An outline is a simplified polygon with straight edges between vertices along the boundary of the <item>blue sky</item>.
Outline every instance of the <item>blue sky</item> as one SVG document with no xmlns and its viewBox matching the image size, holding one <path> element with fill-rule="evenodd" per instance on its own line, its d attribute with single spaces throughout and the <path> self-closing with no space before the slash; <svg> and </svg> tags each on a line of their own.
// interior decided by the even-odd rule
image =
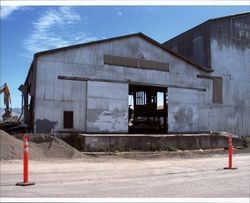
<svg viewBox="0 0 250 203">
<path fill-rule="evenodd" d="M 31 6 L 27 7 L 1 7 L 1 52 L 0 75 L 1 85 L 6 81 L 11 91 L 12 108 L 21 107 L 21 94 L 18 90 L 19 85 L 23 83 L 26 77 L 34 53 L 41 51 L 64 46 L 123 35 L 132 33 L 141 32 L 156 40 L 161 43 L 209 19 L 243 12 L 249 11 L 249 6 L 108 6 L 66 6 Z M 0 106 L 3 107 L 3 95 L 1 95 Z"/>
</svg>

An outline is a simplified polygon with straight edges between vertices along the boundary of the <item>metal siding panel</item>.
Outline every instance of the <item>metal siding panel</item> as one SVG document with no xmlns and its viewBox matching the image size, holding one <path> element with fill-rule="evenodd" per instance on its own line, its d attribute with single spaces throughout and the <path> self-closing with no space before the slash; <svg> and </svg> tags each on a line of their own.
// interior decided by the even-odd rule
<svg viewBox="0 0 250 203">
<path fill-rule="evenodd" d="M 120 84 L 108 82 L 104 82 L 88 81 L 88 91 L 87 89 L 88 94 L 87 99 L 88 99 L 87 114 L 87 132 L 128 132 L 128 84 Z"/>
</svg>

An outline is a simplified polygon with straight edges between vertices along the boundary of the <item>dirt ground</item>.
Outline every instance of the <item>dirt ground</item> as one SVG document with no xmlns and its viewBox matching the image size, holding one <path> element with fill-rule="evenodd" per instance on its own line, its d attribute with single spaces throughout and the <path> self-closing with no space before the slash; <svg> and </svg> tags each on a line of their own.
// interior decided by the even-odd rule
<svg viewBox="0 0 250 203">
<path fill-rule="evenodd" d="M 0 195 L 2 197 L 39 197 L 50 198 L 54 197 L 61 198 L 65 197 L 82 198 L 154 198 L 158 197 L 167 198 L 222 198 L 249 198 L 250 185 L 250 148 L 238 149 L 234 148 L 234 166 L 239 169 L 228 171 L 222 169 L 227 165 L 227 150 L 223 149 L 162 151 L 146 152 L 139 151 L 106 153 L 81 153 L 60 139 L 43 134 L 30 135 L 29 149 L 30 155 L 30 181 L 35 182 L 34 186 L 23 187 L 14 185 L 18 182 L 22 182 L 22 154 L 23 146 L 22 135 L 18 135 L 12 136 L 0 130 Z"/>
<path fill-rule="evenodd" d="M 1 160 L 1 176 L 0 197 L 54 197 L 103 198 L 121 198 L 119 197 L 132 198 L 156 198 L 156 197 L 169 198 L 249 198 L 250 192 L 250 153 L 234 154 L 233 161 L 233 165 L 239 169 L 235 170 L 223 170 L 223 167 L 227 166 L 227 154 L 213 154 L 209 156 L 189 157 L 178 157 L 172 158 L 164 156 L 160 156 L 152 158 L 149 156 L 123 156 L 117 155 L 103 156 L 89 155 L 85 158 L 77 159 L 67 159 L 30 160 L 30 181 L 34 181 L 36 185 L 27 187 L 15 186 L 16 183 L 22 181 L 22 160 Z"/>
</svg>

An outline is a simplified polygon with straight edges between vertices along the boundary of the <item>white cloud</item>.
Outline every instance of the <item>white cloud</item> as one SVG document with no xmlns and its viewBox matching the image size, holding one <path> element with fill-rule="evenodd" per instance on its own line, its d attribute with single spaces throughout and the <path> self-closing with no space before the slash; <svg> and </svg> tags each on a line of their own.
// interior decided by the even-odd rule
<svg viewBox="0 0 250 203">
<path fill-rule="evenodd" d="M 54 25 L 73 24 L 80 20 L 81 20 L 81 16 L 76 13 L 69 8 L 67 7 L 60 7 L 59 9 L 55 10 L 48 10 L 43 16 L 39 18 L 37 22 L 34 23 L 36 29 L 42 30 L 47 29 Z"/>
<path fill-rule="evenodd" d="M 122 16 L 124 14 L 120 11 L 118 12 L 117 13 L 118 16 Z"/>
<path fill-rule="evenodd" d="M 1 18 L 2 19 L 7 19 L 14 11 L 19 9 L 21 7 L 15 6 L 1 6 L 1 13 L 0 11 L 1 15 L 0 14 Z"/>
<path fill-rule="evenodd" d="M 66 46 L 73 44 L 81 43 L 92 40 L 96 40 L 96 38 L 90 38 L 84 33 L 79 32 L 79 27 L 82 28 L 83 24 L 85 24 L 87 18 L 80 16 L 76 11 L 69 7 L 60 7 L 55 9 L 50 9 L 43 13 L 43 14 L 37 21 L 33 23 L 33 29 L 29 37 L 24 41 L 24 45 L 27 50 L 33 54 L 33 53 L 54 48 Z"/>
</svg>

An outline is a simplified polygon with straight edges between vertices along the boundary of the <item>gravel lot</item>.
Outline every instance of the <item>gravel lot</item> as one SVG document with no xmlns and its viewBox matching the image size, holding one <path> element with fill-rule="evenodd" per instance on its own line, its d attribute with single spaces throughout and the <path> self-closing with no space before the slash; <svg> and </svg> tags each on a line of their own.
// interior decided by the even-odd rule
<svg viewBox="0 0 250 203">
<path fill-rule="evenodd" d="M 30 181 L 34 181 L 36 185 L 27 187 L 15 186 L 16 183 L 22 181 L 22 160 L 1 160 L 1 178 L 0 197 L 58 197 L 103 198 L 113 197 L 111 198 L 129 197 L 134 198 L 138 197 L 145 198 L 154 198 L 158 197 L 167 198 L 222 198 L 249 198 L 250 190 L 250 153 L 244 154 L 235 154 L 233 160 L 233 165 L 239 169 L 235 170 L 223 170 L 223 167 L 227 166 L 227 156 L 224 154 L 214 154 L 210 156 L 189 158 L 185 157 L 173 158 L 166 157 L 152 158 L 145 157 L 135 158 L 120 156 L 103 156 L 99 157 L 87 155 L 86 158 L 66 160 L 59 159 L 37 160 L 30 160 Z"/>
</svg>

